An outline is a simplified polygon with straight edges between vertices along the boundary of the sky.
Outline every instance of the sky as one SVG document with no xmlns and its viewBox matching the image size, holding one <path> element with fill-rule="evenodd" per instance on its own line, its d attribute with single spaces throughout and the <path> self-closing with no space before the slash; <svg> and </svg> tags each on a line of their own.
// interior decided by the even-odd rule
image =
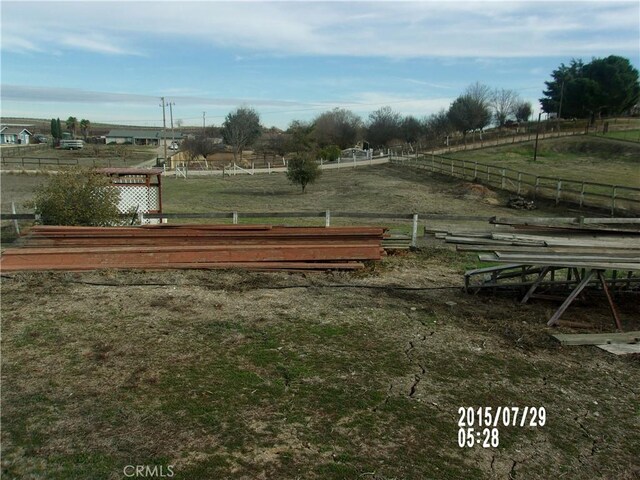
<svg viewBox="0 0 640 480">
<path fill-rule="evenodd" d="M 511 89 L 533 104 L 535 116 L 544 85 L 555 68 L 572 60 L 617 55 L 628 57 L 635 68 L 640 68 L 640 2 L 634 1 L 419 1 L 331 1 L 327 2 L 287 1 L 137 1 L 0 1 L 0 110 L 2 117 L 85 118 L 96 123 L 120 123 L 144 126 L 162 126 L 161 97 L 165 97 L 167 122 L 195 125 L 205 125 L 221 125 L 226 115 L 239 107 L 253 107 L 260 115 L 263 126 L 285 128 L 294 120 L 306 121 L 336 107 L 349 109 L 366 120 L 373 111 L 387 105 L 399 113 L 421 118 L 448 107 L 467 86 L 478 81 L 493 88 Z"/>
</svg>

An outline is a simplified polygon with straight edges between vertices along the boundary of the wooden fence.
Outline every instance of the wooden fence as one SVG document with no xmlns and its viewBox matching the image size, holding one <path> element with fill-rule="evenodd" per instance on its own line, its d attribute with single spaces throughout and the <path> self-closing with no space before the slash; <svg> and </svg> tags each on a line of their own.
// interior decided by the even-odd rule
<svg viewBox="0 0 640 480">
<path fill-rule="evenodd" d="M 576 204 L 583 207 L 607 208 L 612 216 L 617 213 L 624 214 L 640 212 L 640 188 L 584 181 L 579 181 L 524 172 L 505 167 L 467 160 L 456 159 L 440 155 L 431 154 L 419 156 L 396 156 L 391 158 L 391 163 L 415 167 L 429 171 L 484 184 L 531 198 L 547 198 L 555 201 L 556 205 L 562 202 Z"/>
<path fill-rule="evenodd" d="M 427 213 L 392 213 L 380 212 L 376 213 L 364 212 L 345 212 L 320 211 L 276 212 L 237 212 L 175 213 L 138 213 L 136 220 L 141 223 L 146 219 L 171 219 L 175 220 L 186 219 L 230 219 L 233 224 L 238 224 L 241 218 L 246 219 L 258 219 L 265 218 L 269 219 L 282 218 L 324 218 L 324 226 L 331 226 L 331 218 L 368 219 L 382 222 L 388 220 L 411 222 L 411 246 L 415 247 L 417 243 L 419 220 L 446 221 L 469 221 L 488 222 L 493 217 L 437 214 Z M 27 221 L 39 220 L 34 213 L 15 213 L 15 208 L 13 214 L 4 213 L 0 214 L 0 221 L 13 221 L 16 230 L 19 234 L 18 220 Z M 123 219 L 132 219 L 132 215 L 122 214 Z"/>
</svg>

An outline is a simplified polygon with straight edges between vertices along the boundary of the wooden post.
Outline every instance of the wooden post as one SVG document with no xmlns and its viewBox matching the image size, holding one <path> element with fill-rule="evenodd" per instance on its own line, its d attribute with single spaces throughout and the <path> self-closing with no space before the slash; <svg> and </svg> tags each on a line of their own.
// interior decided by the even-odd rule
<svg viewBox="0 0 640 480">
<path fill-rule="evenodd" d="M 453 159 L 451 159 L 451 176 L 454 176 L 454 166 Z"/>
<path fill-rule="evenodd" d="M 413 214 L 412 236 L 411 245 L 412 249 L 417 247 L 417 241 L 418 221 L 418 214 Z"/>
<path fill-rule="evenodd" d="M 534 199 L 537 197 L 539 186 L 540 179 L 539 176 L 536 176 L 536 178 L 534 190 Z"/>
<path fill-rule="evenodd" d="M 238 224 L 238 213 L 237 211 L 233 211 L 232 223 L 235 225 Z"/>
<path fill-rule="evenodd" d="M 20 229 L 19 227 L 18 220 L 17 219 L 14 219 L 13 222 L 16 233 L 19 237 L 20 233 Z M 12 200 L 11 205 L 12 214 L 16 214 L 15 201 L 14 203 Z"/>
<path fill-rule="evenodd" d="M 488 185 L 490 182 L 490 167 L 491 166 L 487 165 L 486 172 L 486 178 Z"/>
<path fill-rule="evenodd" d="M 325 227 L 330 227 L 330 210 L 327 209 L 325 213 Z"/>
<path fill-rule="evenodd" d="M 465 178 L 466 168 L 466 163 L 463 159 L 462 162 L 462 176 L 463 180 Z"/>
<path fill-rule="evenodd" d="M 476 160 L 474 163 L 474 179 L 477 179 L 478 177 L 478 163 Z"/>
<path fill-rule="evenodd" d="M 617 188 L 614 184 L 612 187 L 612 195 L 611 200 L 612 198 L 611 209 L 611 214 L 612 218 L 615 214 L 616 202 L 616 196 Z"/>
<path fill-rule="evenodd" d="M 505 189 L 506 181 L 506 177 L 505 179 L 506 173 L 506 171 L 507 170 L 503 169 L 501 171 L 501 188 L 504 189 Z"/>
<path fill-rule="evenodd" d="M 520 195 L 521 191 L 521 185 L 522 173 L 520 172 L 518 172 L 518 179 L 517 190 L 517 194 Z"/>
<path fill-rule="evenodd" d="M 556 195 L 555 204 L 558 205 L 560 201 L 561 192 L 562 186 L 562 182 L 561 180 L 557 180 L 557 184 Z"/>
</svg>

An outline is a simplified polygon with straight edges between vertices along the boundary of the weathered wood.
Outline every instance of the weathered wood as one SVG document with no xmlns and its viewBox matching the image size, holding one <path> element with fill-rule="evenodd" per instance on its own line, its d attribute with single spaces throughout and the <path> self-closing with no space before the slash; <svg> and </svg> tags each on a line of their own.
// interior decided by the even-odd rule
<svg viewBox="0 0 640 480">
<path fill-rule="evenodd" d="M 565 300 L 562 304 L 549 320 L 547 323 L 548 326 L 552 326 L 556 324 L 556 323 L 573 301 L 581 292 L 588 284 L 595 274 L 595 270 L 590 270 L 588 274 L 584 276 L 582 280 Z"/>
<path fill-rule="evenodd" d="M 616 333 L 577 334 L 553 334 L 552 336 L 558 340 L 564 345 L 593 345 L 616 344 L 627 344 L 640 342 L 640 331 L 630 331 L 632 332 Z"/>
<path fill-rule="evenodd" d="M 640 354 L 640 344 L 608 344 L 604 345 L 595 345 L 599 348 L 608 352 L 616 355 L 635 354 Z"/>
</svg>

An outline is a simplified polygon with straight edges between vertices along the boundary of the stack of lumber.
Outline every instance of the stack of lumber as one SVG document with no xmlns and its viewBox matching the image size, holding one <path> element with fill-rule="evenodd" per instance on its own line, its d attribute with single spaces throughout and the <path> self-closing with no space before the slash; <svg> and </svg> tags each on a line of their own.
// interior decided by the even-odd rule
<svg viewBox="0 0 640 480">
<path fill-rule="evenodd" d="M 331 269 L 350 270 L 364 268 L 363 261 L 379 260 L 384 254 L 382 243 L 387 230 L 377 227 L 279 227 L 267 225 L 148 225 L 139 227 L 74 227 L 40 226 L 32 228 L 28 234 L 20 239 L 18 248 L 5 249 L 0 260 L 0 270 L 5 271 L 53 270 L 77 271 L 81 270 L 138 268 L 143 269 L 207 269 L 236 268 L 260 270 L 324 270 Z"/>
<path fill-rule="evenodd" d="M 598 268 L 606 264 L 616 264 L 612 268 L 620 267 L 624 269 L 630 263 L 634 270 L 640 260 L 640 219 L 627 218 L 623 219 L 600 218 L 596 219 L 555 219 L 551 218 L 525 219 L 504 219 L 494 218 L 491 223 L 500 226 L 500 230 L 493 232 L 435 232 L 435 237 L 456 245 L 457 251 L 492 252 L 494 253 L 481 255 L 479 260 L 512 263 L 554 265 L 560 262 L 578 266 L 585 263 Z"/>
</svg>

